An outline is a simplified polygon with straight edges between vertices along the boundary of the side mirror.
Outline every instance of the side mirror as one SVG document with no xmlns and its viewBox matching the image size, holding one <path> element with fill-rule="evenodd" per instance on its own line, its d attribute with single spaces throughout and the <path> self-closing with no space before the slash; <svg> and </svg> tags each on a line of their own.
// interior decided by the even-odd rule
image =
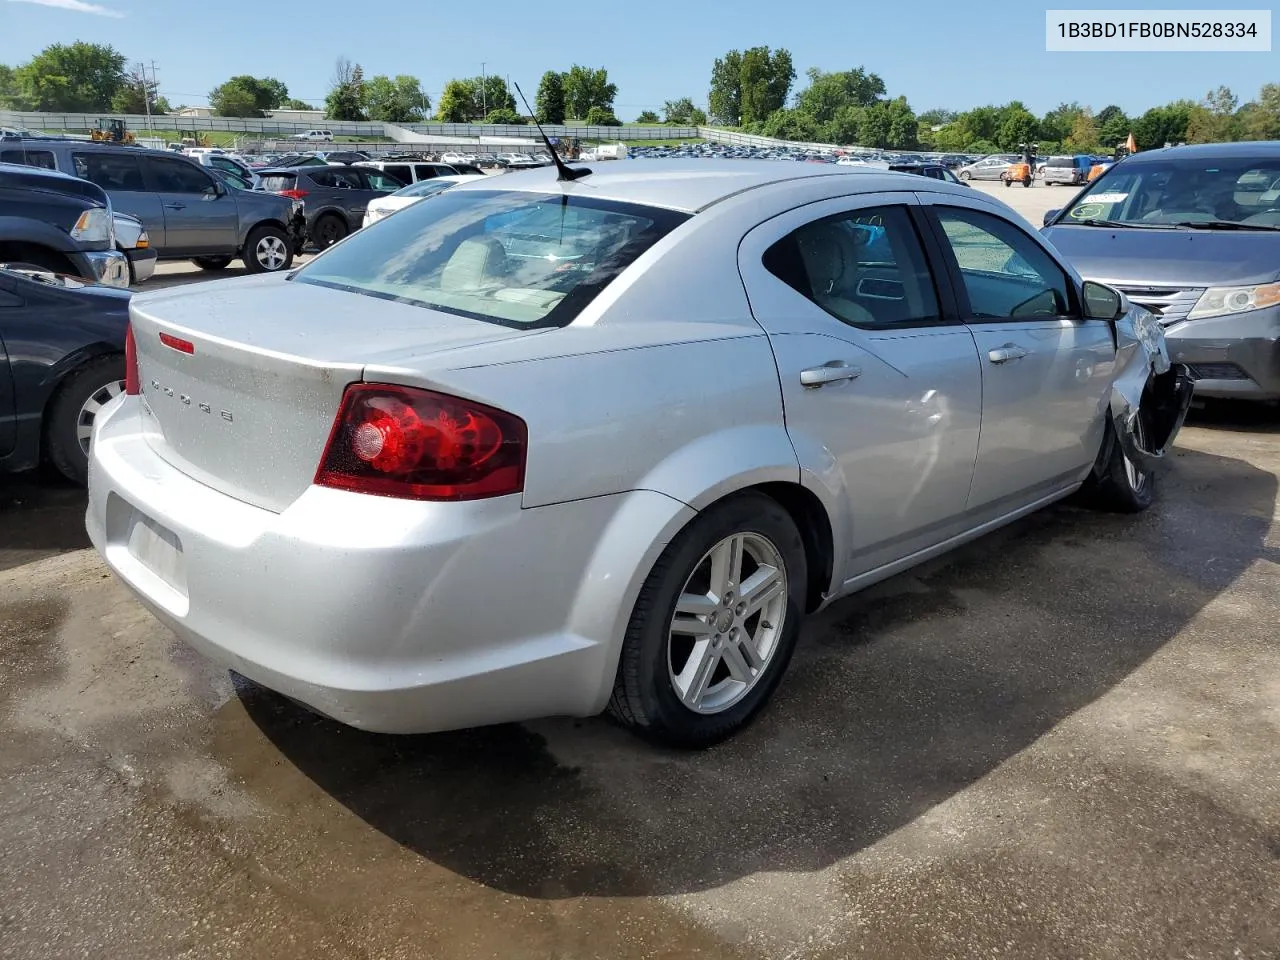
<svg viewBox="0 0 1280 960">
<path fill-rule="evenodd" d="M 1121 294 L 1115 289 L 1104 284 L 1093 281 L 1084 281 L 1082 288 L 1082 296 L 1085 318 L 1111 321 L 1119 318 L 1123 310 L 1123 302 Z"/>
<path fill-rule="evenodd" d="M 1052 221 L 1061 213 L 1061 209 L 1050 209 L 1043 214 L 1042 226 L 1049 226 Z"/>
<path fill-rule="evenodd" d="M 216 199 L 226 196 L 229 192 L 227 187 L 222 181 L 214 179 L 210 190 L 206 192 L 206 196 L 210 199 Z"/>
</svg>

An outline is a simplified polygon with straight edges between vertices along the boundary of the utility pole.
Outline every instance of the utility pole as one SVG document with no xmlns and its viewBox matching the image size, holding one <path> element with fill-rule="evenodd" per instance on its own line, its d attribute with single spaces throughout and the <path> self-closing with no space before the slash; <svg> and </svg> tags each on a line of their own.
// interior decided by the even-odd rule
<svg viewBox="0 0 1280 960">
<path fill-rule="evenodd" d="M 150 94 L 147 81 L 146 67 L 144 63 L 139 62 L 136 66 L 137 72 L 139 78 L 144 99 L 144 107 L 147 118 L 147 130 L 153 129 L 151 118 L 150 103 Z"/>
<path fill-rule="evenodd" d="M 485 118 L 488 114 L 487 107 L 487 93 L 486 88 L 487 82 L 486 67 L 486 63 L 482 61 L 482 112 Z"/>
</svg>

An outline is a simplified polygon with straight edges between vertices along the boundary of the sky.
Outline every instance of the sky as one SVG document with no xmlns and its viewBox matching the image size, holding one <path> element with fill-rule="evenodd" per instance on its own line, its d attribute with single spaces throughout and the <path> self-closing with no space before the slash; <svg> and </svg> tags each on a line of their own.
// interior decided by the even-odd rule
<svg viewBox="0 0 1280 960">
<path fill-rule="evenodd" d="M 1255 97 L 1262 83 L 1280 81 L 1276 53 L 1046 53 L 1045 4 L 912 0 L 906 3 L 828 0 L 782 3 L 772 0 L 593 0 L 487 0 L 440 4 L 331 0 L 270 4 L 254 0 L 220 0 L 215 4 L 143 0 L 0 0 L 0 63 L 19 65 L 50 43 L 83 40 L 111 44 L 133 61 L 155 62 L 160 91 L 174 105 L 206 105 L 209 90 L 235 73 L 274 77 L 284 82 L 293 96 L 320 104 L 329 88 L 335 60 L 342 55 L 363 66 L 365 75 L 417 75 L 434 103 L 448 78 L 496 72 L 520 84 L 531 101 L 543 71 L 579 64 L 606 68 L 617 87 L 616 112 L 626 122 L 647 108 L 660 112 L 664 101 L 688 96 L 704 107 L 712 62 L 729 49 L 763 45 L 790 49 L 802 88 L 805 69 L 844 70 L 861 65 L 883 77 L 891 96 L 905 95 L 917 113 L 936 106 L 957 109 L 1018 99 L 1038 114 L 1071 100 L 1099 109 L 1113 102 L 1132 114 L 1178 98 L 1201 99 L 1210 88 L 1229 85 L 1244 102 Z M 1126 9 L 1164 9 L 1173 1 L 1126 0 Z"/>
</svg>

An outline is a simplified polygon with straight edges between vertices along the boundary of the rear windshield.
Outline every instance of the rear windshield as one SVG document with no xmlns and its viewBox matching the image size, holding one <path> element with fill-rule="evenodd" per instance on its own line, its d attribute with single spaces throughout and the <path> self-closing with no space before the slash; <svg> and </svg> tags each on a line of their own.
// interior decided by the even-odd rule
<svg viewBox="0 0 1280 960">
<path fill-rule="evenodd" d="M 1066 157 L 1055 157 L 1047 161 L 1046 167 L 1053 168 L 1070 168 L 1074 167 L 1076 163 L 1074 158 Z"/>
<path fill-rule="evenodd" d="M 1151 228 L 1218 229 L 1223 227 L 1273 229 L 1280 227 L 1280 157 L 1252 157 L 1209 158 L 1189 157 L 1119 163 L 1097 179 L 1066 211 L 1059 223 L 1102 221 Z"/>
<path fill-rule="evenodd" d="M 271 174 L 261 178 L 261 189 L 270 192 L 277 192 L 294 188 L 296 177 L 294 174 Z"/>
<path fill-rule="evenodd" d="M 447 190 L 425 198 L 394 216 L 360 231 L 295 272 L 295 280 L 403 302 L 509 326 L 527 328 L 567 325 L 626 267 L 690 215 L 669 210 L 583 197 L 482 190 Z"/>
</svg>

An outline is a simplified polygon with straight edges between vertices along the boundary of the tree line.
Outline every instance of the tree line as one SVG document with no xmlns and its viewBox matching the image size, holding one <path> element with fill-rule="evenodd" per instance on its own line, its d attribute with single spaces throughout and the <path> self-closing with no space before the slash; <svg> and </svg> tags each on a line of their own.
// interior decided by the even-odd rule
<svg viewBox="0 0 1280 960">
<path fill-rule="evenodd" d="M 904 96 L 890 96 L 883 78 L 861 66 L 840 72 L 808 68 L 804 86 L 796 90 L 797 73 L 789 50 L 761 46 L 730 51 L 713 62 L 705 111 L 692 96 L 666 101 L 661 111 L 642 111 L 635 122 L 686 125 L 714 124 L 787 140 L 962 153 L 985 153 L 1016 150 L 1022 143 L 1037 142 L 1041 153 L 1109 151 L 1132 134 L 1141 150 L 1169 143 L 1280 139 L 1280 83 L 1264 84 L 1256 98 L 1244 102 L 1226 86 L 1208 92 L 1200 101 L 1179 100 L 1130 116 L 1114 104 L 1096 111 L 1077 102 L 1064 102 L 1039 117 L 1018 100 L 959 111 L 935 107 L 917 114 Z M 130 67 L 126 57 L 111 46 L 79 42 L 51 45 L 17 68 L 0 64 L 0 108 L 49 112 L 159 114 L 174 112 L 140 64 Z M 496 73 L 448 80 L 434 105 L 417 77 L 406 75 L 365 77 L 362 65 L 338 58 L 324 103 L 326 116 L 332 120 L 522 124 L 530 119 L 504 77 Z M 564 71 L 549 70 L 540 78 L 532 106 L 537 121 L 554 125 L 574 120 L 602 126 L 619 125 L 614 106 L 618 90 L 605 68 L 574 64 Z M 311 109 L 311 105 L 291 97 L 285 84 L 275 78 L 237 75 L 211 89 L 208 100 L 215 116 L 260 117 L 276 109 Z"/>
</svg>

